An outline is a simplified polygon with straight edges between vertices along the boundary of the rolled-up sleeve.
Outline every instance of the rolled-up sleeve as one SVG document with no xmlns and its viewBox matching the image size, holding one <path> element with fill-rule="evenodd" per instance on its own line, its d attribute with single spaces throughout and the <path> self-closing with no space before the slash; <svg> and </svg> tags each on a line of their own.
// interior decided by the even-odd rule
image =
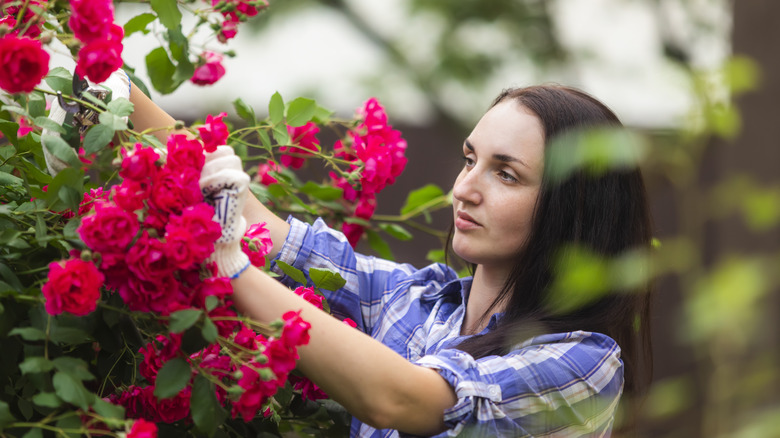
<svg viewBox="0 0 780 438">
<path fill-rule="evenodd" d="M 454 436 L 465 432 L 469 436 L 554 436 L 558 437 L 599 435 L 610 430 L 612 421 L 622 389 L 623 371 L 618 348 L 614 341 L 605 336 L 586 332 L 574 332 L 559 342 L 528 345 L 505 356 L 489 356 L 475 360 L 471 355 L 456 349 L 445 349 L 417 360 L 416 364 L 436 370 L 453 388 L 457 397 L 456 404 L 444 412 L 444 420 L 448 430 L 439 436 Z"/>
<path fill-rule="evenodd" d="M 398 283 L 416 271 L 412 266 L 356 253 L 342 233 L 328 227 L 322 219 L 317 219 L 312 226 L 290 216 L 287 220 L 291 227 L 286 240 L 276 258 L 272 261 L 271 270 L 282 276 L 281 281 L 289 287 L 300 285 L 285 275 L 276 262 L 280 260 L 302 271 L 309 278 L 309 269 L 316 268 L 337 272 L 346 280 L 346 284 L 337 291 L 322 291 L 328 301 L 333 315 L 341 319 L 352 318 L 364 332 L 370 333 L 381 311 L 381 307 L 389 292 L 393 291 Z"/>
</svg>

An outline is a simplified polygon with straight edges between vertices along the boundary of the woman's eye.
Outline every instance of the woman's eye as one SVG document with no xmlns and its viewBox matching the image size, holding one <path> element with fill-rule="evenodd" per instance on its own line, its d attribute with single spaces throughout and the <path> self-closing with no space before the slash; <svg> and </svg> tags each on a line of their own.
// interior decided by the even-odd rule
<svg viewBox="0 0 780 438">
<path fill-rule="evenodd" d="M 474 160 L 467 156 L 464 156 L 463 158 L 466 167 L 473 167 L 475 163 Z"/>
<path fill-rule="evenodd" d="M 513 176 L 507 172 L 505 171 L 498 171 L 498 175 L 501 180 L 507 182 L 517 182 L 518 180 Z"/>
</svg>

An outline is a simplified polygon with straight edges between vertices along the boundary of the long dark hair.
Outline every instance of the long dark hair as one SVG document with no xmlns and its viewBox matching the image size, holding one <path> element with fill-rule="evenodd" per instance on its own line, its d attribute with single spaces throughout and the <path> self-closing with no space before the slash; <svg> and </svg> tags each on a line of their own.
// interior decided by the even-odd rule
<svg viewBox="0 0 780 438">
<path fill-rule="evenodd" d="M 649 382 L 652 369 L 649 323 L 650 299 L 649 283 L 631 291 L 612 291 L 582 307 L 566 312 L 557 312 L 549 306 L 551 289 L 556 273 L 556 265 L 561 249 L 571 245 L 581 246 L 601 257 L 615 256 L 636 248 L 649 249 L 651 241 L 651 221 L 643 179 L 639 169 L 613 169 L 597 175 L 584 169 L 574 172 L 562 181 L 553 181 L 547 172 L 550 147 L 546 147 L 545 168 L 528 239 L 518 255 L 504 286 L 489 312 L 500 303 L 505 303 L 504 314 L 493 329 L 485 334 L 467 339 L 457 347 L 477 358 L 495 354 L 504 354 L 523 337 L 544 333 L 554 333 L 581 330 L 602 333 L 614 339 L 622 350 L 621 358 L 624 364 L 624 395 L 641 394 Z M 512 99 L 538 116 L 544 130 L 546 145 L 563 134 L 590 128 L 623 126 L 616 115 L 606 106 L 591 96 L 577 89 L 555 85 L 504 90 L 492 104 Z"/>
</svg>

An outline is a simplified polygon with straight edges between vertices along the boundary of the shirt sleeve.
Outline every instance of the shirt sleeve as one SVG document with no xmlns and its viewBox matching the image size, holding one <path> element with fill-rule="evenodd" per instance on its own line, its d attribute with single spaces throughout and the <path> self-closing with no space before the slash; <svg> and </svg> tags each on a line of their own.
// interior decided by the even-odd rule
<svg viewBox="0 0 780 438">
<path fill-rule="evenodd" d="M 337 272 L 346 280 L 345 286 L 336 291 L 322 290 L 331 308 L 331 313 L 339 319 L 350 318 L 356 322 L 361 330 L 370 334 L 380 315 L 382 306 L 402 283 L 406 282 L 418 270 L 407 264 L 401 264 L 355 252 L 343 234 L 328 227 L 322 219 L 317 219 L 312 226 L 290 216 L 287 220 L 291 227 L 283 247 L 271 266 L 272 270 L 282 276 L 281 281 L 289 287 L 295 287 L 300 285 L 283 273 L 275 261 L 280 260 L 298 269 L 302 270 L 309 280 L 309 270 L 313 268 L 324 269 Z"/>
<path fill-rule="evenodd" d="M 439 436 L 453 436 L 464 433 L 468 436 L 507 436 L 562 437 L 599 436 L 610 431 L 623 384 L 623 371 L 619 348 L 613 340 L 603 335 L 585 332 L 571 332 L 560 342 L 538 344 L 548 334 L 535 339 L 534 344 L 519 349 L 506 356 L 489 356 L 475 360 L 471 355 L 456 349 L 445 349 L 433 355 L 427 355 L 415 362 L 419 365 L 434 369 L 453 387 L 457 396 L 456 404 L 444 412 L 444 420 L 449 429 Z"/>
</svg>

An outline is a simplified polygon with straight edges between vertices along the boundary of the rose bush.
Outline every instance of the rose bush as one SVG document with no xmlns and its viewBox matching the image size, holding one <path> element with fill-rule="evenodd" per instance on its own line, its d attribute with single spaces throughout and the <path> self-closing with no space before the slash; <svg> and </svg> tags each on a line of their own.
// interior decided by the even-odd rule
<svg viewBox="0 0 780 438">
<path fill-rule="evenodd" d="M 0 375 L 7 384 L 0 397 L 0 433 L 6 436 L 38 437 L 46 430 L 64 436 L 240 436 L 302 432 L 344 435 L 350 419 L 343 409 L 295 369 L 298 347 L 309 342 L 309 324 L 292 311 L 268 327 L 238 315 L 231 302 L 231 282 L 218 276 L 209 258 L 221 232 L 197 184 L 206 153 L 225 143 L 233 146 L 247 163 L 253 194 L 281 214 L 293 213 L 307 220 L 318 216 L 346 232 L 354 246 L 366 232 L 369 244 L 381 253 L 387 247 L 379 232 L 406 240 L 410 235 L 401 223 L 433 207 L 447 205 L 447 196 L 431 186 L 410 195 L 402 216 L 375 221 L 376 195 L 396 178 L 405 167 L 405 143 L 375 98 L 367 101 L 351 120 L 339 120 L 311 99 L 297 98 L 286 102 L 277 92 L 271 99 L 265 119 L 238 98 L 234 103 L 235 118 L 223 112 L 189 128 L 190 135 L 170 135 L 164 144 L 149 134 L 136 131 L 124 121 L 134 110 L 130 101 L 73 94 L 74 74 L 60 67 L 50 68 L 46 45 L 58 39 L 76 60 L 76 75 L 100 83 L 122 65 L 122 38 L 135 32 L 159 32 L 162 46 L 153 48 L 147 57 L 150 85 L 162 93 L 174 91 L 184 80 L 211 84 L 225 73 L 218 54 L 192 52 L 181 27 L 182 11 L 165 2 L 151 2 L 150 9 L 120 27 L 114 21 L 114 3 L 108 0 L 47 2 L 18 0 L 1 5 L 7 33 L 0 40 L 0 87 L 5 91 L 0 116 L 0 328 Z M 233 37 L 240 24 L 268 6 L 264 1 L 230 0 L 210 3 L 192 11 L 220 42 Z M 326 311 L 330 310 L 320 290 L 337 290 L 345 281 L 335 273 L 314 270 L 309 276 L 280 262 L 278 267 L 304 285 L 293 292 Z M 48 118 L 47 104 L 60 92 L 62 101 L 96 113 L 100 123 L 77 128 L 68 118 L 61 126 Z M 270 269 L 266 255 L 274 245 L 263 223 L 249 227 L 241 245 L 254 265 Z M 54 176 L 47 171 L 43 148 L 67 166 Z M 318 179 L 303 179 L 296 171 L 324 167 L 330 170 Z M 325 126 L 339 138 L 335 141 L 317 137 Z M 199 57 L 211 63 L 207 72 L 195 70 Z M 145 89 L 146 83 L 129 72 L 137 87 Z"/>
</svg>

